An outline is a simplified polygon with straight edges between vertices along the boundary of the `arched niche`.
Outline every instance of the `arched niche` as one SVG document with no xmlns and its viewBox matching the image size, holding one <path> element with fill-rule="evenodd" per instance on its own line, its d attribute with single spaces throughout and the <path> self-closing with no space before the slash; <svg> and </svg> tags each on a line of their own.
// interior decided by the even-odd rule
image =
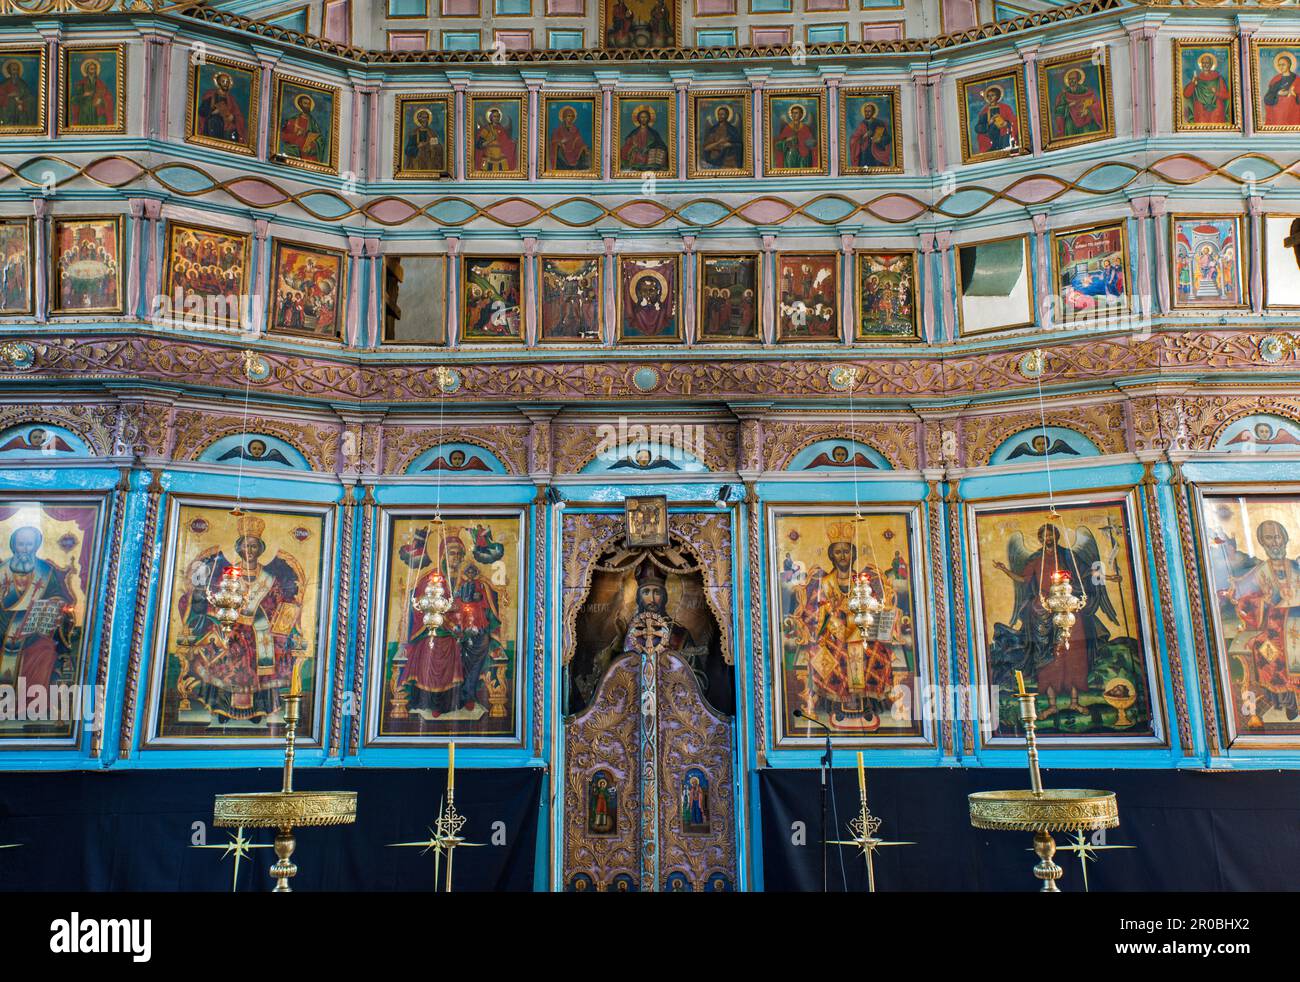
<svg viewBox="0 0 1300 982">
<path fill-rule="evenodd" d="M 1099 456 L 1101 452 L 1093 442 L 1076 431 L 1064 426 L 1031 427 L 1021 431 L 1004 440 L 994 451 L 989 460 L 990 465 L 1009 463 L 1031 464 L 1049 459 L 1054 463 L 1079 458 Z"/>
<path fill-rule="evenodd" d="M 509 474 L 508 470 L 497 456 L 483 447 L 474 443 L 450 441 L 433 446 L 417 456 L 405 473 L 450 476 L 470 476 L 494 474 Z"/>
<path fill-rule="evenodd" d="M 794 455 L 785 469 L 790 472 L 852 473 L 856 470 L 892 470 L 892 465 L 880 452 L 863 442 L 846 439 L 828 439 L 815 442 Z"/>
<path fill-rule="evenodd" d="M 204 462 L 219 463 L 231 466 L 253 466 L 277 469 L 311 471 L 312 467 L 303 453 L 297 448 L 285 440 L 268 434 L 249 433 L 228 435 L 215 441 L 199 454 L 197 460 Z"/>
<path fill-rule="evenodd" d="M 1300 451 L 1300 424 L 1281 415 L 1255 413 L 1230 421 L 1221 428 L 1212 445 L 1213 450 L 1241 453 L 1272 453 Z"/>
<path fill-rule="evenodd" d="M 657 549 L 630 549 L 618 544 L 603 551 L 591 568 L 589 587 L 574 620 L 574 651 L 569 661 L 567 710 L 571 715 L 589 707 L 609 667 L 624 655 L 628 629 L 641 606 L 640 590 L 648 584 L 657 584 L 667 597 L 662 610 L 674 623 L 672 646 L 694 672 L 701 696 L 717 711 L 731 717 L 735 712 L 734 672 L 724 655 L 724 629 L 708 600 L 704 568 L 689 543 L 675 536 L 669 546 Z"/>
<path fill-rule="evenodd" d="M 37 456 L 46 458 L 94 456 L 94 452 L 85 440 L 67 428 L 38 421 L 8 428 L 0 432 L 0 459 Z"/>
</svg>

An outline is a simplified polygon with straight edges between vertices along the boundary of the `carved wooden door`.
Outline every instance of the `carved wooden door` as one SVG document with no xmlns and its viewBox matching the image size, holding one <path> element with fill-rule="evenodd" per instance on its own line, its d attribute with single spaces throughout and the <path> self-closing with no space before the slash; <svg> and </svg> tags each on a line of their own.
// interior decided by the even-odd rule
<svg viewBox="0 0 1300 982">
<path fill-rule="evenodd" d="M 733 781 L 733 720 L 714 711 L 701 696 L 693 669 L 666 645 L 649 645 L 642 654 L 627 653 L 610 665 L 586 709 L 565 723 L 564 885 L 567 890 L 606 892 L 637 891 L 730 891 L 736 882 L 735 819 Z"/>
</svg>

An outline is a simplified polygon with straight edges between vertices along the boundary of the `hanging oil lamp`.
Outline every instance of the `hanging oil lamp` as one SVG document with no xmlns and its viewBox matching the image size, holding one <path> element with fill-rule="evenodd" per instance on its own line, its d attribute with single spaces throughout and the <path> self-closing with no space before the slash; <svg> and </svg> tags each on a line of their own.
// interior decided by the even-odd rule
<svg viewBox="0 0 1300 982">
<path fill-rule="evenodd" d="M 1047 598 L 1040 598 L 1044 608 L 1052 614 L 1052 621 L 1055 628 L 1055 645 L 1058 650 L 1067 644 L 1070 632 L 1076 621 L 1076 612 L 1083 608 L 1086 602 L 1086 598 L 1074 595 L 1069 574 L 1065 571 L 1057 569 L 1052 575 Z"/>
<path fill-rule="evenodd" d="M 223 645 L 227 643 L 232 629 L 240 617 L 248 595 L 249 586 L 241 567 L 237 565 L 228 565 L 223 572 L 215 591 L 209 586 L 206 591 L 206 598 L 219 627 L 220 638 Z"/>
<path fill-rule="evenodd" d="M 434 572 L 429 578 L 422 593 L 412 599 L 413 608 L 422 615 L 425 628 L 436 629 L 443 625 L 447 611 L 453 606 L 446 585 L 445 578 L 441 572 Z"/>
<path fill-rule="evenodd" d="M 864 570 L 853 575 L 848 607 L 853 614 L 853 620 L 859 631 L 864 636 L 875 623 L 877 613 L 882 609 L 881 599 L 875 597 L 871 588 L 869 574 Z"/>
</svg>

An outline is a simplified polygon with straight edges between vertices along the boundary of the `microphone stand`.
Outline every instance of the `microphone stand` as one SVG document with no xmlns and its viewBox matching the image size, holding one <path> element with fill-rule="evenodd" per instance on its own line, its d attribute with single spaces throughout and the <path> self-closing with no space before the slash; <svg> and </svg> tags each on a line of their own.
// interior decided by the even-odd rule
<svg viewBox="0 0 1300 982">
<path fill-rule="evenodd" d="M 821 855 L 822 892 L 828 892 L 828 841 L 826 837 L 828 829 L 828 782 L 831 778 L 832 756 L 831 729 L 822 722 L 804 713 L 802 709 L 796 709 L 793 715 L 823 729 L 825 733 L 824 753 L 820 760 L 820 801 L 822 850 Z"/>
</svg>

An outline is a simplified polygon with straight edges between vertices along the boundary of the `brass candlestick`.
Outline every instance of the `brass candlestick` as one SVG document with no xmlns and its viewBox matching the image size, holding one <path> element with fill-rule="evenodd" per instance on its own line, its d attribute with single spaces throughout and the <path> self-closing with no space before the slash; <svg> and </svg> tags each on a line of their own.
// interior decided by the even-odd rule
<svg viewBox="0 0 1300 982">
<path fill-rule="evenodd" d="M 973 793 L 968 798 L 971 824 L 974 828 L 1034 832 L 1034 851 L 1039 859 L 1032 872 L 1042 884 L 1041 892 L 1060 892 L 1056 882 L 1064 872 L 1053 860 L 1057 847 L 1052 833 L 1059 831 L 1078 832 L 1112 828 L 1119 824 L 1116 796 L 1111 792 L 1075 789 L 1043 789 L 1036 740 L 1036 694 L 1025 691 L 1021 674 L 1017 672 L 1018 693 L 1025 730 L 1030 776 L 1030 790 L 989 791 Z"/>
<path fill-rule="evenodd" d="M 274 845 L 277 860 L 269 872 L 276 880 L 275 892 L 292 892 L 289 881 L 298 871 L 291 858 L 296 846 L 294 828 L 351 824 L 356 821 L 356 791 L 299 792 L 293 790 L 293 771 L 300 703 L 302 698 L 295 669 L 293 690 L 283 696 L 286 732 L 282 787 L 280 792 L 254 792 L 217 795 L 214 806 L 214 825 L 218 827 L 253 828 L 273 828 L 277 830 Z"/>
</svg>

